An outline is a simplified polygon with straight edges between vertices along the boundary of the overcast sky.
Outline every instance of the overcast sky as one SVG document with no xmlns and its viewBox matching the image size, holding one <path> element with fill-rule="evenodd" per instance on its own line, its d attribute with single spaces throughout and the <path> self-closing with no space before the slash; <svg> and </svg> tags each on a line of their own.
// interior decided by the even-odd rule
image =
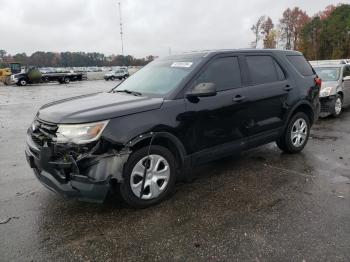
<svg viewBox="0 0 350 262">
<path fill-rule="evenodd" d="M 269 15 L 276 22 L 287 7 L 299 6 L 311 16 L 331 4 L 336 4 L 340 1 L 324 0 L 217 0 L 121 0 L 124 29 L 125 53 L 139 57 L 149 55 L 167 55 L 170 47 L 173 53 L 180 53 L 185 51 L 224 48 L 237 48 L 248 47 L 253 38 L 250 28 L 260 15 Z M 121 53 L 121 44 L 119 32 L 119 25 L 118 0 L 0 0 L 0 49 L 5 49 L 10 53 L 25 52 L 29 54 L 35 51 L 93 51 L 102 52 L 108 55 Z"/>
</svg>

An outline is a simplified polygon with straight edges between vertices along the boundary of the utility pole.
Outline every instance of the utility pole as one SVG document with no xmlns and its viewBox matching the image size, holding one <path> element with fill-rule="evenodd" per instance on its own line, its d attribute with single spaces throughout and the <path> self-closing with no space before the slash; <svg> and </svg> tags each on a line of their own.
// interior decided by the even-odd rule
<svg viewBox="0 0 350 262">
<path fill-rule="evenodd" d="M 122 3 L 118 2 L 119 11 L 120 23 L 120 31 L 121 45 L 122 51 L 123 61 L 123 65 L 124 63 L 124 50 L 123 35 L 123 26 L 122 19 L 121 4 Z"/>
</svg>

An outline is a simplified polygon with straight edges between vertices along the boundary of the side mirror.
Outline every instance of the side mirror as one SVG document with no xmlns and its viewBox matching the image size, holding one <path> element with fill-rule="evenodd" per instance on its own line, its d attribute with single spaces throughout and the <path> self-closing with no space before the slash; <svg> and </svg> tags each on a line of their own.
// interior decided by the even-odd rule
<svg viewBox="0 0 350 262">
<path fill-rule="evenodd" d="M 217 92 L 216 93 L 216 88 L 214 83 L 199 83 L 188 93 L 185 95 L 188 97 L 206 97 L 215 96 Z"/>
<path fill-rule="evenodd" d="M 350 80 L 350 76 L 345 76 L 347 77 L 343 77 L 343 81 L 347 81 Z"/>
</svg>

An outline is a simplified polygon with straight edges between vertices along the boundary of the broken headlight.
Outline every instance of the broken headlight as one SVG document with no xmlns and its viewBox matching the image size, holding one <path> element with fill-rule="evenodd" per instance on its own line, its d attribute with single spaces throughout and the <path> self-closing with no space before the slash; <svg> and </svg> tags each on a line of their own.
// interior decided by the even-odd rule
<svg viewBox="0 0 350 262">
<path fill-rule="evenodd" d="M 99 139 L 104 129 L 108 123 L 108 121 L 103 121 L 99 122 L 82 124 L 66 124 L 58 125 L 58 129 L 56 133 L 56 143 L 67 143 L 84 144 L 89 143 L 95 141 Z"/>
<path fill-rule="evenodd" d="M 320 97 L 326 97 L 330 96 L 334 93 L 335 93 L 334 87 L 322 87 L 320 93 Z"/>
</svg>

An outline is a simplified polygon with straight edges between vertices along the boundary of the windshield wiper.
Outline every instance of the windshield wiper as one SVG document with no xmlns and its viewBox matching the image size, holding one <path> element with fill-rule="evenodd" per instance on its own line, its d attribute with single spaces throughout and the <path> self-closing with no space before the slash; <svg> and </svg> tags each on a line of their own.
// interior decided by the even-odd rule
<svg viewBox="0 0 350 262">
<path fill-rule="evenodd" d="M 125 89 L 123 90 L 116 90 L 113 92 L 123 92 L 129 94 L 131 94 L 137 96 L 142 96 L 142 93 L 135 91 L 133 91 Z"/>
</svg>

